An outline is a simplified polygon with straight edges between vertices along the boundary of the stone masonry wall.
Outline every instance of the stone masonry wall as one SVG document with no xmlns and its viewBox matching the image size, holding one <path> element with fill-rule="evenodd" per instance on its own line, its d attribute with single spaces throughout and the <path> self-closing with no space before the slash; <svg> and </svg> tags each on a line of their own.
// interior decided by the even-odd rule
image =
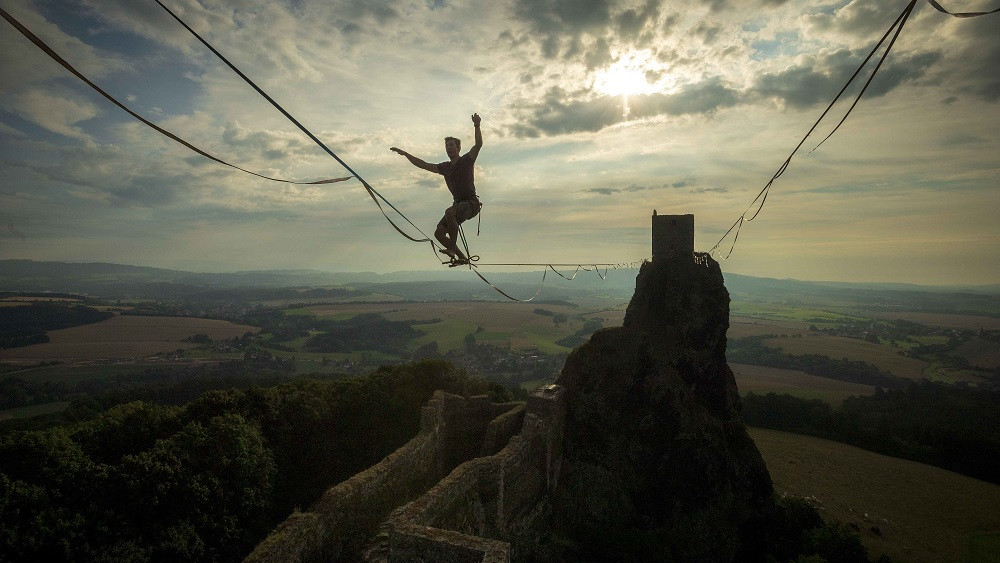
<svg viewBox="0 0 1000 563">
<path fill-rule="evenodd" d="M 387 559 L 391 561 L 506 561 L 534 543 L 547 514 L 548 496 L 558 482 L 565 405 L 562 388 L 549 385 L 531 396 L 520 434 L 512 437 L 504 448 L 494 455 L 472 459 L 462 464 L 421 497 L 393 512 L 384 527 L 389 541 Z"/>
<path fill-rule="evenodd" d="M 519 428 L 525 412 L 525 403 L 492 404 L 486 397 L 465 398 L 437 391 L 421 412 L 421 425 L 418 435 L 374 466 L 327 490 L 308 512 L 291 514 L 244 560 L 249 563 L 265 563 L 330 560 L 359 556 L 375 534 L 378 526 L 392 510 L 424 493 L 460 463 L 477 455 L 485 448 L 492 449 L 502 447 Z"/>
</svg>

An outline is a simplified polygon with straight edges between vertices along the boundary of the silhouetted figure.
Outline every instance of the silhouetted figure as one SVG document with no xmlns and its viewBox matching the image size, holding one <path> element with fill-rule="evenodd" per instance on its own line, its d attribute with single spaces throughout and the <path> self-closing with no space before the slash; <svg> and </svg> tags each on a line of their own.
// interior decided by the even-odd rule
<svg viewBox="0 0 1000 563">
<path fill-rule="evenodd" d="M 447 186 L 453 197 L 453 204 L 445 210 L 444 215 L 437 225 L 434 236 L 445 248 L 439 251 L 449 256 L 452 265 L 468 263 L 468 259 L 457 246 L 459 224 L 479 214 L 481 207 L 474 185 L 474 164 L 483 143 L 480 127 L 481 117 L 476 113 L 471 116 L 475 131 L 475 145 L 465 154 L 460 156 L 461 141 L 453 137 L 445 137 L 445 147 L 449 160 L 436 164 L 426 162 L 396 147 L 392 147 L 391 150 L 406 157 L 414 166 L 443 175 Z"/>
</svg>

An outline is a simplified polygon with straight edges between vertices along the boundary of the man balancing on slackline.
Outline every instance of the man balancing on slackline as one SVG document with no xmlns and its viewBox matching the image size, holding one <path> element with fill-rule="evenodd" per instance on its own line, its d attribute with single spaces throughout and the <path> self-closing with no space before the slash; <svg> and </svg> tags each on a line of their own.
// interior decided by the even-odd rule
<svg viewBox="0 0 1000 563">
<path fill-rule="evenodd" d="M 389 149 L 407 158 L 415 166 L 444 176 L 447 186 L 453 197 L 453 204 L 447 208 L 434 233 L 436 238 L 444 247 L 440 252 L 448 255 L 452 266 L 468 263 L 468 259 L 457 246 L 459 224 L 479 214 L 481 206 L 476 193 L 474 182 L 474 164 L 483 143 L 480 127 L 481 117 L 476 113 L 471 116 L 475 131 L 475 145 L 464 155 L 460 155 L 461 141 L 453 137 L 445 137 L 445 147 L 449 160 L 436 164 L 426 162 L 396 147 Z"/>
</svg>

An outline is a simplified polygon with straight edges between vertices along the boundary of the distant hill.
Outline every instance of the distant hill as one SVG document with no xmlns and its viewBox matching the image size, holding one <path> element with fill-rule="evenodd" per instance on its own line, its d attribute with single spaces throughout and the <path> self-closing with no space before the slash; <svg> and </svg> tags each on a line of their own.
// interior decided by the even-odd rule
<svg viewBox="0 0 1000 563">
<path fill-rule="evenodd" d="M 107 263 L 41 262 L 9 259 L 0 261 L 0 291 L 35 292 L 69 292 L 114 299 L 141 298 L 164 300 L 220 300 L 231 299 L 256 300 L 294 298 L 308 288 L 326 288 L 330 293 L 326 298 L 397 299 L 428 301 L 445 300 L 506 300 L 503 296 L 465 268 L 383 273 L 365 272 L 327 272 L 316 270 L 263 270 L 222 273 L 203 273 Z M 872 310 L 898 310 L 969 314 L 1000 317 L 1000 285 L 958 286 L 925 286 L 909 284 L 824 282 L 764 278 L 728 273 L 723 277 L 733 300 L 817 307 L 856 307 Z M 534 295 L 544 280 L 541 300 L 569 300 L 597 297 L 628 300 L 634 292 L 637 269 L 578 271 L 574 268 L 560 268 L 558 273 L 540 268 L 530 272 L 491 271 L 484 267 L 480 272 L 491 282 L 515 297 L 525 299 Z M 299 292 L 261 291 L 291 288 Z"/>
</svg>

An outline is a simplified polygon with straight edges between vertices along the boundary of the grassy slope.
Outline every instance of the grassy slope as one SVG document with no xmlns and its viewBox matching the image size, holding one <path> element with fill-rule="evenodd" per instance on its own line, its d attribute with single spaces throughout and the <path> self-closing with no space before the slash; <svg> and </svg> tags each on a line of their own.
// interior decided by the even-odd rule
<svg viewBox="0 0 1000 563">
<path fill-rule="evenodd" d="M 934 562 L 965 561 L 971 538 L 979 534 L 1000 532 L 1000 486 L 988 483 L 930 466 L 877 454 L 832 441 L 771 430 L 748 428 L 767 464 L 777 491 L 813 500 L 823 517 L 836 519 L 846 524 L 855 523 L 860 527 L 862 539 L 871 556 L 888 555 L 895 561 Z M 881 537 L 870 531 L 873 526 L 879 529 Z"/>
</svg>

